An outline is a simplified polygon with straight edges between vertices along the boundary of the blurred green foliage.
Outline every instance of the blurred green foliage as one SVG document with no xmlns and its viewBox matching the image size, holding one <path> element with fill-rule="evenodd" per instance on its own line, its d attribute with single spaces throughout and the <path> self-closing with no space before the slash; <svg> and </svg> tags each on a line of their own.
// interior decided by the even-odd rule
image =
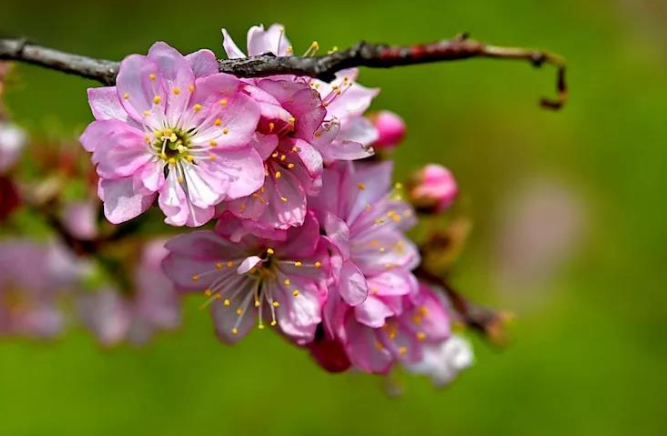
<svg viewBox="0 0 667 436">
<path fill-rule="evenodd" d="M 465 31 L 492 44 L 547 48 L 568 58 L 571 99 L 562 112 L 539 110 L 538 97 L 553 92 L 554 70 L 536 70 L 518 62 L 477 60 L 386 70 L 362 70 L 361 83 L 383 88 L 373 107 L 398 111 L 408 122 L 410 136 L 396 155 L 398 179 L 429 160 L 452 168 L 463 190 L 462 207 L 475 223 L 472 239 L 455 271 L 454 282 L 481 302 L 513 309 L 494 289 L 493 248 L 498 214 L 506 193 L 533 176 L 547 176 L 566 181 L 584 201 L 588 223 L 577 250 L 544 291 L 545 297 L 531 310 L 518 314 L 511 345 L 501 353 L 476 339 L 477 364 L 446 391 L 434 391 L 426 380 L 403 376 L 404 396 L 389 399 L 379 378 L 353 374 L 332 376 L 319 369 L 304 352 L 284 344 L 277 336 L 256 331 L 234 349 L 220 345 L 212 335 L 209 317 L 190 299 L 182 330 L 160 337 L 146 349 L 101 350 L 88 335 L 75 330 L 53 345 L 12 342 L 0 344 L 0 435 L 236 434 L 317 435 L 465 434 L 470 435 L 663 435 L 667 429 L 667 276 L 667 188 L 667 42 L 664 23 L 667 10 L 664 0 L 471 1 L 235 2 L 192 0 L 179 4 L 160 1 L 67 1 L 1 0 L 0 34 L 26 37 L 57 48 L 112 59 L 147 50 L 154 40 L 164 40 L 185 52 L 208 46 L 221 55 L 220 27 L 226 26 L 241 44 L 249 25 L 283 22 L 298 54 L 315 38 L 323 48 L 347 46 L 359 40 L 399 43 L 427 42 Z M 73 136 L 91 119 L 84 90 L 95 83 L 22 64 L 16 85 L 7 94 L 7 105 L 17 120 L 34 132 Z"/>
</svg>

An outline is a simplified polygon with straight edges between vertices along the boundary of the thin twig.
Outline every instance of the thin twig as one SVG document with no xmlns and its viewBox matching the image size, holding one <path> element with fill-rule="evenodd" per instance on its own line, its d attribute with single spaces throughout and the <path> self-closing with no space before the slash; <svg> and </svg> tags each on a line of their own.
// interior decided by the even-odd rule
<svg viewBox="0 0 667 436">
<path fill-rule="evenodd" d="M 338 71 L 354 67 L 387 68 L 425 63 L 442 62 L 474 58 L 487 58 L 524 60 L 539 68 L 544 64 L 551 64 L 557 68 L 557 95 L 556 99 L 542 98 L 541 106 L 551 109 L 558 109 L 563 106 L 567 98 L 567 89 L 565 77 L 565 65 L 563 59 L 549 52 L 517 48 L 492 46 L 468 38 L 466 33 L 453 38 L 432 43 L 406 46 L 394 46 L 361 42 L 347 49 L 320 56 L 304 57 L 290 56 L 278 57 L 268 54 L 238 59 L 219 60 L 219 71 L 243 77 L 263 77 L 278 74 L 290 74 L 313 77 L 328 81 L 332 80 Z M 118 62 L 93 58 L 64 52 L 30 43 L 21 39 L 0 39 L 0 60 L 11 60 L 29 63 L 95 80 L 107 85 L 114 85 L 119 66 Z"/>
</svg>

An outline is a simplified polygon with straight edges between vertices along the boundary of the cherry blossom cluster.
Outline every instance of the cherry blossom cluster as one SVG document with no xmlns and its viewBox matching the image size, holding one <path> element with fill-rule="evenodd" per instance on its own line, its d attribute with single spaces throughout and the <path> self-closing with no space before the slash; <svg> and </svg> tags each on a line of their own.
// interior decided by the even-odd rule
<svg viewBox="0 0 667 436">
<path fill-rule="evenodd" d="M 273 330 L 289 342 L 308 351 L 323 368 L 334 373 L 350 369 L 384 375 L 399 365 L 414 373 L 430 375 L 436 385 L 446 384 L 473 361 L 470 347 L 463 337 L 452 332 L 455 316 L 445 295 L 413 273 L 420 264 L 419 248 L 405 233 L 417 224 L 417 212 L 440 213 L 449 208 L 458 193 L 452 173 L 438 165 L 427 165 L 406 186 L 394 182 L 390 151 L 405 138 L 404 120 L 390 112 L 366 113 L 378 91 L 358 84 L 357 69 L 341 70 L 331 82 L 301 76 L 283 75 L 249 79 L 218 72 L 216 56 L 208 49 L 185 55 L 159 41 L 145 55 L 129 55 L 120 65 L 115 86 L 88 89 L 88 99 L 95 119 L 79 138 L 95 166 L 96 189 L 107 221 L 115 225 L 134 220 L 156 207 L 169 225 L 182 228 L 169 242 L 145 241 L 133 256 L 137 272 L 126 274 L 133 292 L 126 296 L 106 277 L 93 281 L 94 292 L 81 292 L 76 299 L 78 318 L 106 345 L 123 341 L 144 342 L 155 330 L 176 328 L 180 319 L 180 295 L 201 293 L 204 307 L 210 308 L 217 337 L 226 344 L 234 344 L 255 328 Z M 0 334 L 28 332 L 40 337 L 59 330 L 62 322 L 54 302 L 59 296 L 50 289 L 83 286 L 91 276 L 91 266 L 56 247 L 68 268 L 54 265 L 51 245 L 41 247 L 43 277 L 22 275 L 20 258 L 2 253 L 24 252 L 28 257 L 35 246 L 15 241 L 4 242 L 9 248 L 0 251 L 0 266 L 20 273 L 0 276 Z M 256 26 L 249 29 L 245 53 L 223 29 L 225 51 L 230 59 L 267 53 L 289 57 L 294 51 L 280 24 L 268 27 Z M 64 211 L 69 234 L 83 240 L 96 238 L 100 231 L 94 222 L 95 204 L 69 204 Z M 72 283 L 49 287 L 64 270 Z M 12 153 L 12 147 L 0 145 L 0 153 Z M 304 55 L 312 55 L 318 49 L 315 42 Z M 99 255 L 96 263 L 109 266 L 106 258 Z M 11 294 L 20 304 L 5 304 Z M 18 289 L 33 289 L 32 293 L 16 293 Z"/>
</svg>

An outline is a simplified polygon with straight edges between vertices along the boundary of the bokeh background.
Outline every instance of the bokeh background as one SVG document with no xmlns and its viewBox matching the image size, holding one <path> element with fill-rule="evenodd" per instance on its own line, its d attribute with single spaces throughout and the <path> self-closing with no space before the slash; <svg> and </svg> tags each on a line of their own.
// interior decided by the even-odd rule
<svg viewBox="0 0 667 436">
<path fill-rule="evenodd" d="M 226 26 L 241 44 L 251 24 L 282 22 L 298 54 L 316 39 L 322 48 L 345 47 L 359 40 L 398 43 L 427 42 L 465 31 L 489 43 L 551 49 L 568 58 L 571 99 L 562 112 L 540 110 L 537 98 L 554 93 L 554 71 L 509 61 L 474 60 L 387 70 L 362 70 L 361 83 L 383 88 L 373 107 L 398 111 L 409 124 L 409 137 L 395 155 L 398 179 L 430 160 L 453 169 L 463 190 L 457 211 L 469 217 L 474 225 L 472 236 L 453 274 L 456 285 L 480 302 L 515 312 L 511 344 L 502 352 L 475 338 L 477 364 L 445 391 L 434 390 L 425 379 L 401 377 L 403 396 L 390 397 L 382 380 L 373 376 L 325 374 L 307 356 L 274 336 L 256 331 L 234 349 L 220 345 L 212 335 L 209 317 L 189 301 L 182 330 L 158 337 L 148 348 L 101 349 L 88 334 L 75 330 L 53 344 L 7 342 L 0 344 L 0 435 L 236 434 L 321 435 L 463 434 L 468 435 L 664 435 L 667 431 L 667 73 L 666 2 L 657 0 L 471 1 L 363 1 L 349 2 L 253 1 L 68 1 L 0 0 L 0 33 L 21 36 L 58 48 L 111 59 L 146 50 L 156 40 L 164 40 L 185 52 L 207 46 L 222 54 L 220 28 Z M 22 65 L 17 85 L 7 93 L 7 104 L 17 121 L 34 132 L 73 137 L 91 119 L 84 92 L 94 82 Z"/>
</svg>

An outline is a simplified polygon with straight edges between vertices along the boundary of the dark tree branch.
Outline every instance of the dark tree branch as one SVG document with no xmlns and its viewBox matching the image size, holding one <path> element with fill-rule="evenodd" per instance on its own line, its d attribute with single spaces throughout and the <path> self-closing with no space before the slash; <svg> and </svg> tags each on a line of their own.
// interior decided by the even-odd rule
<svg viewBox="0 0 667 436">
<path fill-rule="evenodd" d="M 537 68 L 547 63 L 557 67 L 557 97 L 553 99 L 541 99 L 541 106 L 552 109 L 560 109 L 567 99 L 567 88 L 565 78 L 565 65 L 561 58 L 548 52 L 514 48 L 492 46 L 468 38 L 465 33 L 452 39 L 432 43 L 407 46 L 394 46 L 361 42 L 345 50 L 337 51 L 323 56 L 303 57 L 290 56 L 278 57 L 268 54 L 241 59 L 219 60 L 219 71 L 242 77 L 262 77 L 278 74 L 291 74 L 314 77 L 327 81 L 333 80 L 337 71 L 354 67 L 387 68 L 417 64 L 450 61 L 474 58 L 487 58 L 525 60 Z M 107 85 L 114 85 L 120 63 L 72 54 L 33 44 L 21 39 L 0 39 L 0 60 L 11 60 L 25 62 L 95 80 Z"/>
<path fill-rule="evenodd" d="M 505 325 L 506 321 L 511 318 L 511 314 L 495 311 L 485 307 L 480 306 L 468 300 L 456 290 L 452 286 L 448 281 L 421 266 L 415 270 L 416 276 L 422 280 L 440 289 L 444 292 L 451 303 L 453 309 L 458 313 L 465 324 L 472 329 L 481 333 L 489 339 L 495 344 L 502 345 L 506 342 Z"/>
</svg>

